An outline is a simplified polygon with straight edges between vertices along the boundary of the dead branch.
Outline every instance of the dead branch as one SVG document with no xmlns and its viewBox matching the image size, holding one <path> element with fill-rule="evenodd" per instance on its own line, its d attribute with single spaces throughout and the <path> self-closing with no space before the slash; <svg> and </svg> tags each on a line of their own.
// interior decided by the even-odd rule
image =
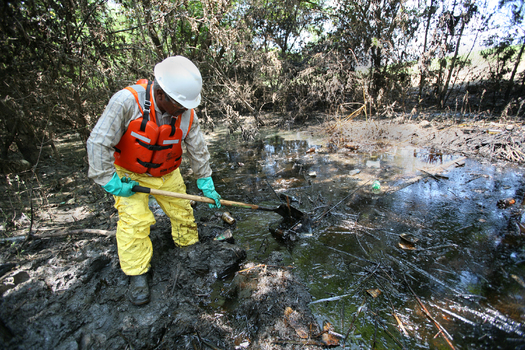
<svg viewBox="0 0 525 350">
<path fill-rule="evenodd" d="M 106 230 L 94 229 L 76 229 L 72 230 L 63 230 L 58 232 L 38 235 L 34 234 L 30 236 L 33 238 L 39 238 L 37 239 L 50 238 L 61 237 L 70 235 L 81 234 L 94 234 L 106 236 L 115 236 L 116 231 L 112 230 L 110 231 Z M 2 238 L 0 239 L 0 243 L 25 241 L 29 237 L 26 235 L 17 236 Z"/>
</svg>

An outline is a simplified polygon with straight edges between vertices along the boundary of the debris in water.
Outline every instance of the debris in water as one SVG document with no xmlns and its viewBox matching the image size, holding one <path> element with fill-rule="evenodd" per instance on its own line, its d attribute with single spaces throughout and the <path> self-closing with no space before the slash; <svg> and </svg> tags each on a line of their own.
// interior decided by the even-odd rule
<svg viewBox="0 0 525 350">
<path fill-rule="evenodd" d="M 511 274 L 510 276 L 523 287 L 525 288 L 525 281 L 520 277 L 514 274 Z"/>
<path fill-rule="evenodd" d="M 221 217 L 223 221 L 229 224 L 229 225 L 233 225 L 234 224 L 236 220 L 233 218 L 229 212 L 224 212 Z"/>
<path fill-rule="evenodd" d="M 214 240 L 219 241 L 226 241 L 228 242 L 233 240 L 233 236 L 232 231 L 228 229 L 215 238 Z"/>
<path fill-rule="evenodd" d="M 498 208 L 502 209 L 507 208 L 515 204 L 516 203 L 515 199 L 511 198 L 505 198 L 507 199 L 502 199 L 498 200 L 497 204 Z"/>
<path fill-rule="evenodd" d="M 298 199 L 292 196 L 286 195 L 288 194 L 280 193 L 279 196 L 279 198 L 283 200 L 287 203 L 297 202 L 298 204 L 299 200 Z"/>
<path fill-rule="evenodd" d="M 304 339 L 308 338 L 308 328 L 303 325 L 300 322 L 301 315 L 296 311 L 294 311 L 291 307 L 287 307 L 284 312 L 286 322 L 295 330 L 297 334 L 300 338 Z"/>
<path fill-rule="evenodd" d="M 416 250 L 416 248 L 414 244 L 408 242 L 402 241 L 403 242 L 399 242 L 398 245 L 401 249 L 408 250 Z"/>
<path fill-rule="evenodd" d="M 408 243 L 413 245 L 419 241 L 420 240 L 413 235 L 414 234 L 407 233 L 404 233 L 399 235 L 399 237 L 404 241 Z"/>
<path fill-rule="evenodd" d="M 343 336 L 334 332 L 333 331 L 333 326 L 328 322 L 324 325 L 323 329 L 323 333 L 321 339 L 323 343 L 327 346 L 338 346 L 339 344 L 339 338 L 344 338 Z"/>
<path fill-rule="evenodd" d="M 377 298 L 381 293 L 382 292 L 378 289 L 369 289 L 365 291 L 374 298 Z"/>
<path fill-rule="evenodd" d="M 350 150 L 357 151 L 359 149 L 359 145 L 351 144 L 345 144 L 344 146 L 345 148 Z"/>
</svg>

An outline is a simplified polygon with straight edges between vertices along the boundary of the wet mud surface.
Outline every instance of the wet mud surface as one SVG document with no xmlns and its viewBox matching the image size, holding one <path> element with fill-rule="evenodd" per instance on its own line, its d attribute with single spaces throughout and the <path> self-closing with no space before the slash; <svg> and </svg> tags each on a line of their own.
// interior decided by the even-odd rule
<svg viewBox="0 0 525 350">
<path fill-rule="evenodd" d="M 499 133 L 486 131 L 502 128 L 481 126 L 465 132 L 448 126 L 420 124 L 354 124 L 329 135 L 326 126 L 301 129 L 246 144 L 228 135 L 209 135 L 216 186 L 223 198 L 274 207 L 287 202 L 308 215 L 310 223 L 283 224 L 278 214 L 234 208 L 211 209 L 201 202 L 194 207 L 201 242 L 190 247 L 178 248 L 171 241 L 169 221 L 152 205 L 157 221 L 151 232 L 154 251 L 150 276 L 152 299 L 148 305 L 135 307 L 127 299 L 128 278 L 119 269 L 114 232 L 117 218 L 111 197 L 87 179 L 82 145 L 64 140 L 61 160 L 47 159 L 39 169 L 40 185 L 34 189 L 33 237 L 28 240 L 5 240 L 0 248 L 0 347 L 8 349 L 300 349 L 345 348 L 451 348 L 443 334 L 452 333 L 450 342 L 457 348 L 502 349 L 524 347 L 525 252 L 523 248 L 522 207 L 524 192 L 521 167 L 504 160 L 509 154 L 518 157 L 516 145 L 521 137 L 521 126 L 514 126 L 512 143 L 492 142 Z M 22 177 L 6 176 L 6 189 L 19 188 L 2 207 L 27 212 L 29 192 L 24 189 Z M 3 227 L 5 237 L 27 234 L 31 219 L 21 214 Z M 183 169 L 189 193 L 198 194 L 190 169 Z M 227 209 L 237 221 L 231 226 L 219 216 Z M 437 166 L 450 163 L 445 179 L 438 179 Z M 417 156 L 406 165 L 406 147 Z M 379 192 L 371 187 L 373 180 L 381 183 Z M 231 240 L 215 239 L 231 232 Z M 462 164 L 453 161 L 467 155 Z M 464 204 L 449 208 L 451 202 Z M 516 203 L 504 202 L 511 197 Z"/>
</svg>

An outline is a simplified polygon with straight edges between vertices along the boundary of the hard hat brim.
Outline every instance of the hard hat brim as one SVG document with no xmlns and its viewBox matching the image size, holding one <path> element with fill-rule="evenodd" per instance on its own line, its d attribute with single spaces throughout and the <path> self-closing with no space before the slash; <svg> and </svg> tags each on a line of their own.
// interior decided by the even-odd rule
<svg viewBox="0 0 525 350">
<path fill-rule="evenodd" d="M 188 59 L 182 56 L 169 57 L 155 66 L 154 71 L 155 79 L 166 94 L 182 106 L 188 109 L 196 108 L 201 102 L 202 77 L 197 67 Z"/>
</svg>

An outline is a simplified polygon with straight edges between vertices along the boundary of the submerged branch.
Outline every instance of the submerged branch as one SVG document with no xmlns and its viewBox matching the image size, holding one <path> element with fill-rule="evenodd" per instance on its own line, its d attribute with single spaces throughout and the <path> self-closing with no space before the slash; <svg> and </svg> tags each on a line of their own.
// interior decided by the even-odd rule
<svg viewBox="0 0 525 350">
<path fill-rule="evenodd" d="M 435 325 L 438 329 L 439 331 L 438 335 L 441 334 L 451 348 L 451 349 L 455 350 L 455 348 L 451 341 L 452 337 L 450 335 L 443 327 L 440 323 L 435 320 L 424 305 L 405 279 L 405 282 L 407 286 L 410 290 L 422 309 L 425 314 Z"/>
</svg>

